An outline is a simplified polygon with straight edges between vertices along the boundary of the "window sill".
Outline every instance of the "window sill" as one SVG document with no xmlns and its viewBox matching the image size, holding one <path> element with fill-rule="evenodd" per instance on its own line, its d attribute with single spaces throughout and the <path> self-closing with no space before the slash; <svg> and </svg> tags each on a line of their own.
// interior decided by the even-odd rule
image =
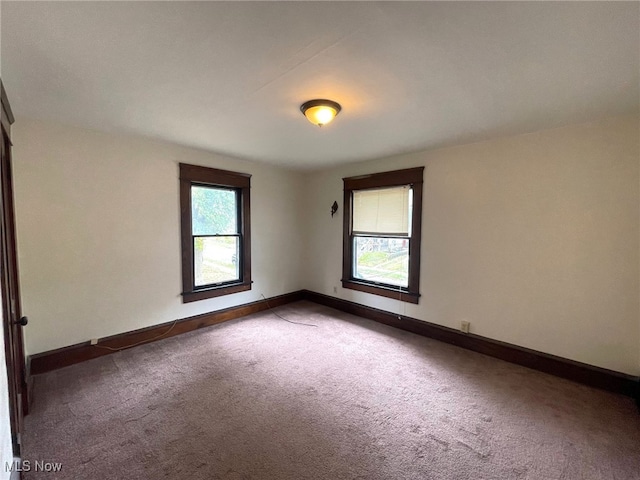
<svg viewBox="0 0 640 480">
<path fill-rule="evenodd" d="M 251 282 L 246 283 L 241 283 L 206 289 L 197 290 L 190 292 L 182 292 L 182 299 L 183 303 L 187 303 L 205 299 L 251 290 Z"/>
<path fill-rule="evenodd" d="M 392 288 L 375 285 L 369 283 L 354 281 L 356 280 L 342 280 L 342 287 L 345 288 L 382 296 L 409 303 L 418 304 L 420 295 L 419 293 L 396 290 Z"/>
</svg>

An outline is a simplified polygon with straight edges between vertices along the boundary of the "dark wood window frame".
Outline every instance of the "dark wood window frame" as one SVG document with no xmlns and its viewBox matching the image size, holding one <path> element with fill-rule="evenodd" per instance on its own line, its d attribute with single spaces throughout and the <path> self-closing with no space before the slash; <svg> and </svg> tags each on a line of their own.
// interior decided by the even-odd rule
<svg viewBox="0 0 640 480">
<path fill-rule="evenodd" d="M 422 205 L 423 175 L 424 167 L 385 172 L 353 177 L 343 178 L 344 184 L 343 253 L 342 286 L 346 288 L 383 296 L 411 303 L 417 304 L 419 300 L 421 227 L 422 217 Z M 401 186 L 410 185 L 413 192 L 413 204 L 411 222 L 411 239 L 409 243 L 409 261 L 408 284 L 406 288 L 387 286 L 354 278 L 353 271 L 353 241 L 352 228 L 353 192 L 359 190 Z"/>
<path fill-rule="evenodd" d="M 182 272 L 182 279 L 183 287 L 182 298 L 184 303 L 246 291 L 251 289 L 251 262 L 250 181 L 251 175 L 242 173 L 180 163 L 180 196 L 181 218 Z M 191 189 L 193 185 L 227 188 L 233 189 L 239 193 L 239 223 L 240 245 L 240 281 L 211 286 L 196 287 L 194 279 L 194 253 L 192 231 Z"/>
</svg>

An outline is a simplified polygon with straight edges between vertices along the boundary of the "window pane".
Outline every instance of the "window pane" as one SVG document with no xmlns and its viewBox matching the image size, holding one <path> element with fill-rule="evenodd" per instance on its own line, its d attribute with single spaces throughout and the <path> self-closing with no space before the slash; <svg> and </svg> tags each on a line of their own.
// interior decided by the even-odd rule
<svg viewBox="0 0 640 480">
<path fill-rule="evenodd" d="M 238 232 L 237 219 L 238 215 L 236 190 L 212 187 L 191 186 L 191 193 L 192 217 L 192 235 L 234 234 Z"/>
<path fill-rule="evenodd" d="M 408 283 L 409 248 L 409 239 L 402 238 L 361 237 L 357 235 L 354 239 L 354 278 L 396 286 L 407 287 Z"/>
<path fill-rule="evenodd" d="M 240 261 L 239 246 L 239 237 L 229 236 L 223 236 L 219 237 L 198 237 L 194 238 L 194 265 L 195 287 L 237 280 L 240 280 L 240 272 L 239 265 Z"/>
</svg>

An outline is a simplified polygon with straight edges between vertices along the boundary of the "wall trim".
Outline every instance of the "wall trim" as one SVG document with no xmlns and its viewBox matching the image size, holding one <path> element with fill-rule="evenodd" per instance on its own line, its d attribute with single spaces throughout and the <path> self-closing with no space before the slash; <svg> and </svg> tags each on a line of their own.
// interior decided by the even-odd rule
<svg viewBox="0 0 640 480">
<path fill-rule="evenodd" d="M 490 356 L 587 385 L 636 398 L 640 407 L 640 378 L 630 375 L 598 367 L 481 336 L 473 334 L 466 334 L 457 330 L 409 317 L 399 315 L 346 300 L 310 291 L 304 290 L 304 299 L 394 327 Z"/>
<path fill-rule="evenodd" d="M 0 78 L 0 88 L 1 110 L 1 123 L 6 132 L 10 142 L 11 140 L 11 125 L 15 122 L 15 118 L 11 109 L 3 83 Z"/>
<path fill-rule="evenodd" d="M 24 416 L 28 415 L 31 410 L 33 403 L 33 389 L 34 379 L 31 372 L 31 358 L 30 356 L 26 358 L 25 375 L 25 382 L 26 386 L 24 390 L 26 397 L 25 401 L 23 401 L 23 412 Z"/>
<path fill-rule="evenodd" d="M 640 408 L 640 378 L 630 375 L 602 368 L 473 334 L 466 334 L 457 330 L 338 298 L 306 290 L 302 290 L 178 320 L 173 328 L 162 339 L 199 329 L 300 300 L 306 300 L 397 328 L 540 371 L 590 386 L 635 398 Z M 36 375 L 116 352 L 95 346 L 87 342 L 77 344 L 29 356 L 30 374 Z M 98 345 L 115 349 L 141 342 L 148 343 L 161 339 L 156 337 L 166 332 L 174 322 L 169 322 L 100 339 Z"/>
<path fill-rule="evenodd" d="M 88 360 L 111 354 L 122 350 L 111 350 L 107 348 L 118 349 L 132 344 L 148 343 L 224 322 L 265 310 L 304 299 L 303 291 L 294 292 L 203 314 L 177 320 L 172 329 L 173 321 L 107 337 L 99 339 L 98 345 L 92 345 L 88 341 L 65 347 L 32 355 L 29 357 L 30 365 L 30 374 L 35 375 L 58 369 Z"/>
</svg>

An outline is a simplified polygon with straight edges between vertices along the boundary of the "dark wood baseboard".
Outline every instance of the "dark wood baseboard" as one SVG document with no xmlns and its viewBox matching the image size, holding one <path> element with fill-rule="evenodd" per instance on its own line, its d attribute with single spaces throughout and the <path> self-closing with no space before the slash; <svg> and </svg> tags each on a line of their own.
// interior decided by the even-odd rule
<svg viewBox="0 0 640 480">
<path fill-rule="evenodd" d="M 40 374 L 113 353 L 134 344 L 149 343 L 156 340 L 163 339 L 245 316 L 254 313 L 304 299 L 304 292 L 298 291 L 274 297 L 199 315 L 161 324 L 100 339 L 97 345 L 91 345 L 89 341 L 29 356 L 30 375 Z"/>
<path fill-rule="evenodd" d="M 640 380 L 636 377 L 533 350 L 473 334 L 466 334 L 453 329 L 413 318 L 392 313 L 349 301 L 306 290 L 302 290 L 255 302 L 178 320 L 169 332 L 174 321 L 100 339 L 98 346 L 85 342 L 30 356 L 28 360 L 31 375 L 43 373 L 116 352 L 102 347 L 119 349 L 130 345 L 155 341 L 199 329 L 300 300 L 307 300 L 397 328 L 474 351 L 503 360 L 598 388 L 634 397 L 640 408 Z"/>
<path fill-rule="evenodd" d="M 571 360 L 473 334 L 466 334 L 457 330 L 409 317 L 402 316 L 345 300 L 305 290 L 304 299 L 394 327 L 510 362 L 584 384 L 636 398 L 640 407 L 640 383 L 637 377 Z"/>
</svg>

